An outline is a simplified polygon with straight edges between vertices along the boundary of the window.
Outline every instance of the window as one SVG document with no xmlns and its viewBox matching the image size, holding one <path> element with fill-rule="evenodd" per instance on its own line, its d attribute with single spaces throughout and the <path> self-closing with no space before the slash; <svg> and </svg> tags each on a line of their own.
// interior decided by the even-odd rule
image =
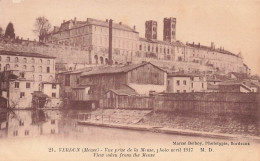
<svg viewBox="0 0 260 161">
<path fill-rule="evenodd" d="M 41 60 L 43 59 L 38 60 L 40 61 L 40 63 L 44 62 Z"/>
<path fill-rule="evenodd" d="M 15 66 L 15 68 L 18 68 L 19 67 L 16 63 Z"/>
<path fill-rule="evenodd" d="M 42 66 L 39 66 L 39 72 L 42 72 Z"/>
<path fill-rule="evenodd" d="M 25 66 L 24 64 L 23 69 L 26 70 L 27 68 L 26 64 Z"/>
<path fill-rule="evenodd" d="M 25 130 L 25 134 L 26 136 L 29 135 L 29 130 Z"/>
<path fill-rule="evenodd" d="M 16 130 L 17 131 L 13 131 L 13 136 L 18 136 L 18 131 Z"/>
<path fill-rule="evenodd" d="M 33 65 L 32 67 L 32 71 L 34 72 L 35 71 L 35 67 Z"/>
<path fill-rule="evenodd" d="M 47 67 L 47 73 L 50 73 L 50 67 Z"/>
<path fill-rule="evenodd" d="M 15 82 L 15 88 L 19 88 L 19 82 Z"/>
<path fill-rule="evenodd" d="M 80 82 L 80 79 L 78 77 L 77 79 L 77 84 L 81 83 Z"/>
<path fill-rule="evenodd" d="M 30 88 L 30 83 L 28 81 L 26 84 L 26 88 Z"/>
<path fill-rule="evenodd" d="M 24 78 L 25 74 L 23 71 L 21 74 L 21 78 Z"/>
<path fill-rule="evenodd" d="M 52 97 L 55 98 L 56 98 L 56 93 L 52 93 Z"/>
<path fill-rule="evenodd" d="M 19 58 L 17 57 L 15 57 L 15 62 L 19 62 Z"/>
<path fill-rule="evenodd" d="M 177 80 L 177 84 L 179 87 L 180 83 L 180 80 Z"/>
<path fill-rule="evenodd" d="M 39 81 L 42 81 L 42 75 L 39 75 Z"/>
<path fill-rule="evenodd" d="M 180 93 L 180 90 L 177 90 L 177 93 Z"/>
<path fill-rule="evenodd" d="M 6 64 L 6 70 L 9 70 L 10 69 L 10 65 L 8 64 Z"/>
<path fill-rule="evenodd" d="M 35 63 L 35 59 L 33 57 L 32 59 L 32 63 Z"/>
<path fill-rule="evenodd" d="M 186 80 L 183 80 L 183 84 L 186 85 Z"/>
<path fill-rule="evenodd" d="M 204 83 L 202 83 L 202 88 L 204 88 Z"/>
<path fill-rule="evenodd" d="M 27 59 L 26 58 L 22 59 L 25 61 L 22 62 L 27 63 Z"/>
<path fill-rule="evenodd" d="M 10 57 L 7 57 L 7 60 L 5 61 L 10 62 Z"/>
<path fill-rule="evenodd" d="M 47 64 L 50 64 L 50 60 L 47 60 Z"/>
<path fill-rule="evenodd" d="M 19 126 L 24 126 L 24 121 L 22 120 L 19 121 Z"/>
<path fill-rule="evenodd" d="M 52 84 L 52 89 L 56 89 L 56 84 Z"/>
<path fill-rule="evenodd" d="M 191 88 L 193 88 L 193 83 L 191 83 Z"/>
<path fill-rule="evenodd" d="M 51 120 L 51 124 L 55 124 L 55 120 Z"/>
<path fill-rule="evenodd" d="M 70 86 L 70 75 L 66 75 L 65 78 L 65 86 Z"/>
<path fill-rule="evenodd" d="M 24 92 L 20 92 L 20 98 L 21 98 L 25 97 L 25 93 Z"/>
<path fill-rule="evenodd" d="M 51 129 L 51 134 L 55 134 L 55 129 Z"/>
<path fill-rule="evenodd" d="M 183 90 L 184 93 L 186 93 L 186 90 Z"/>
</svg>

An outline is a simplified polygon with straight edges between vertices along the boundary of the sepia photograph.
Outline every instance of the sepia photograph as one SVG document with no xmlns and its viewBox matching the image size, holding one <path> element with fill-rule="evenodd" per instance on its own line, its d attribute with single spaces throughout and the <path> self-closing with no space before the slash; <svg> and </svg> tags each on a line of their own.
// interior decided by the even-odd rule
<svg viewBox="0 0 260 161">
<path fill-rule="evenodd" d="M 0 161 L 174 161 L 260 161 L 260 16 L 260 0 L 96 0 L 0 0 Z"/>
</svg>

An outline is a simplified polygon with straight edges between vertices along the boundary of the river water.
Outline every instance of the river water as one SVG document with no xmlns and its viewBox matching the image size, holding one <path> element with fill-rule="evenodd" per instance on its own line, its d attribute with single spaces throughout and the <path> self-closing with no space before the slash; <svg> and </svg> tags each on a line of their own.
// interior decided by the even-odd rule
<svg viewBox="0 0 260 161">
<path fill-rule="evenodd" d="M 239 138 L 230 140 L 188 136 L 166 134 L 141 131 L 136 131 L 102 127 L 82 125 L 77 125 L 77 114 L 89 111 L 71 110 L 16 110 L 14 111 L 2 112 L 0 116 L 0 161 L 6 161 L 11 160 L 20 161 L 60 160 L 64 161 L 75 160 L 163 160 L 192 160 L 246 160 L 259 161 L 260 147 L 260 143 L 254 139 L 247 139 Z M 231 145 L 239 142 L 251 145 Z"/>
</svg>

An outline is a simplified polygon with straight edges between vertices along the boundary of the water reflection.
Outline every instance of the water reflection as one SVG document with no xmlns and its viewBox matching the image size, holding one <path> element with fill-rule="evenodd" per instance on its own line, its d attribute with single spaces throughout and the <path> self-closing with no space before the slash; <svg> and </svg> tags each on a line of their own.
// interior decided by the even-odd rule
<svg viewBox="0 0 260 161">
<path fill-rule="evenodd" d="M 60 119 L 60 115 L 58 111 L 51 111 L 33 110 L 27 111 L 29 110 L 20 110 L 18 111 L 14 111 L 2 112 L 0 117 L 1 123 L 1 128 L 0 126 L 1 134 L 1 138 L 5 138 L 6 137 L 10 138 L 15 137 L 30 137 L 48 134 L 55 134 L 59 132 L 58 124 Z"/>
<path fill-rule="evenodd" d="M 47 136 L 47 138 L 63 139 L 71 139 L 81 141 L 86 141 L 96 143 L 100 142 L 105 143 L 111 143 L 111 142 L 120 144 L 125 143 L 133 142 L 140 143 L 141 141 L 145 141 L 150 142 L 150 140 L 154 140 L 154 142 L 159 143 L 166 141 L 169 143 L 169 140 L 183 140 L 187 139 L 192 140 L 202 139 L 211 140 L 210 138 L 202 138 L 187 136 L 174 135 L 170 135 L 159 133 L 154 133 L 142 131 L 132 131 L 126 130 L 100 127 L 79 125 L 77 123 L 77 113 L 85 113 L 90 111 L 74 110 L 14 110 L 0 113 L 0 138 L 15 138 L 28 137 L 26 138 L 34 137 L 38 137 Z"/>
<path fill-rule="evenodd" d="M 16 160 L 15 156 L 19 156 L 19 160 L 28 160 L 28 155 L 30 155 L 31 160 L 37 160 L 41 159 L 37 156 L 45 156 L 41 160 L 53 160 L 53 154 L 48 152 L 48 148 L 52 147 L 58 151 L 61 148 L 100 148 L 104 147 L 109 148 L 173 148 L 172 141 L 195 141 L 199 142 L 210 141 L 227 141 L 229 140 L 224 140 L 208 138 L 177 135 L 171 135 L 159 133 L 154 133 L 142 131 L 133 131 L 121 129 L 107 128 L 103 127 L 78 125 L 76 119 L 78 113 L 86 112 L 87 111 L 69 110 L 60 111 L 56 110 L 17 110 L 17 111 L 0 112 L 0 155 L 3 151 L 3 154 Z M 222 160 L 217 157 L 221 155 L 229 157 L 234 157 L 234 154 L 239 154 L 239 159 L 233 159 L 236 160 L 246 160 L 250 157 L 254 159 L 259 158 L 256 153 L 259 148 L 259 142 L 255 144 L 251 140 L 252 145 L 248 147 L 228 146 L 224 147 L 218 146 L 203 146 L 203 148 L 213 148 L 215 152 L 214 154 L 207 153 L 203 155 L 207 160 L 213 160 L 210 158 L 217 158 L 214 160 Z M 189 158 L 194 158 L 194 160 L 201 160 L 200 155 L 202 155 L 198 150 L 202 147 L 197 146 L 193 146 L 195 152 L 201 154 L 195 159 L 194 157 L 194 153 L 188 153 L 184 155 L 181 153 L 156 154 L 156 158 L 153 160 L 167 160 L 166 158 L 184 157 Z M 56 153 L 57 160 L 74 160 L 76 154 L 72 153 Z M 78 160 L 86 160 L 86 156 L 91 160 L 95 159 L 92 153 L 77 153 Z M 248 141 L 246 140 L 238 139 L 237 141 Z M 22 145 L 22 148 L 16 148 L 21 145 Z M 33 153 L 28 153 L 29 151 L 33 151 Z M 127 160 L 133 160 L 131 157 Z"/>
</svg>

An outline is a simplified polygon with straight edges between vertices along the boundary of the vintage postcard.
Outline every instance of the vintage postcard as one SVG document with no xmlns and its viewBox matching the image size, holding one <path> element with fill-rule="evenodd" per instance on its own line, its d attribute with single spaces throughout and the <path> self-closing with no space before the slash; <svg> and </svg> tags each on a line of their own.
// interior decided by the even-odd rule
<svg viewBox="0 0 260 161">
<path fill-rule="evenodd" d="M 260 41 L 260 0 L 96 0 L 0 0 L 0 161 L 133 161 L 137 160 L 154 161 L 260 161 Z"/>
</svg>

